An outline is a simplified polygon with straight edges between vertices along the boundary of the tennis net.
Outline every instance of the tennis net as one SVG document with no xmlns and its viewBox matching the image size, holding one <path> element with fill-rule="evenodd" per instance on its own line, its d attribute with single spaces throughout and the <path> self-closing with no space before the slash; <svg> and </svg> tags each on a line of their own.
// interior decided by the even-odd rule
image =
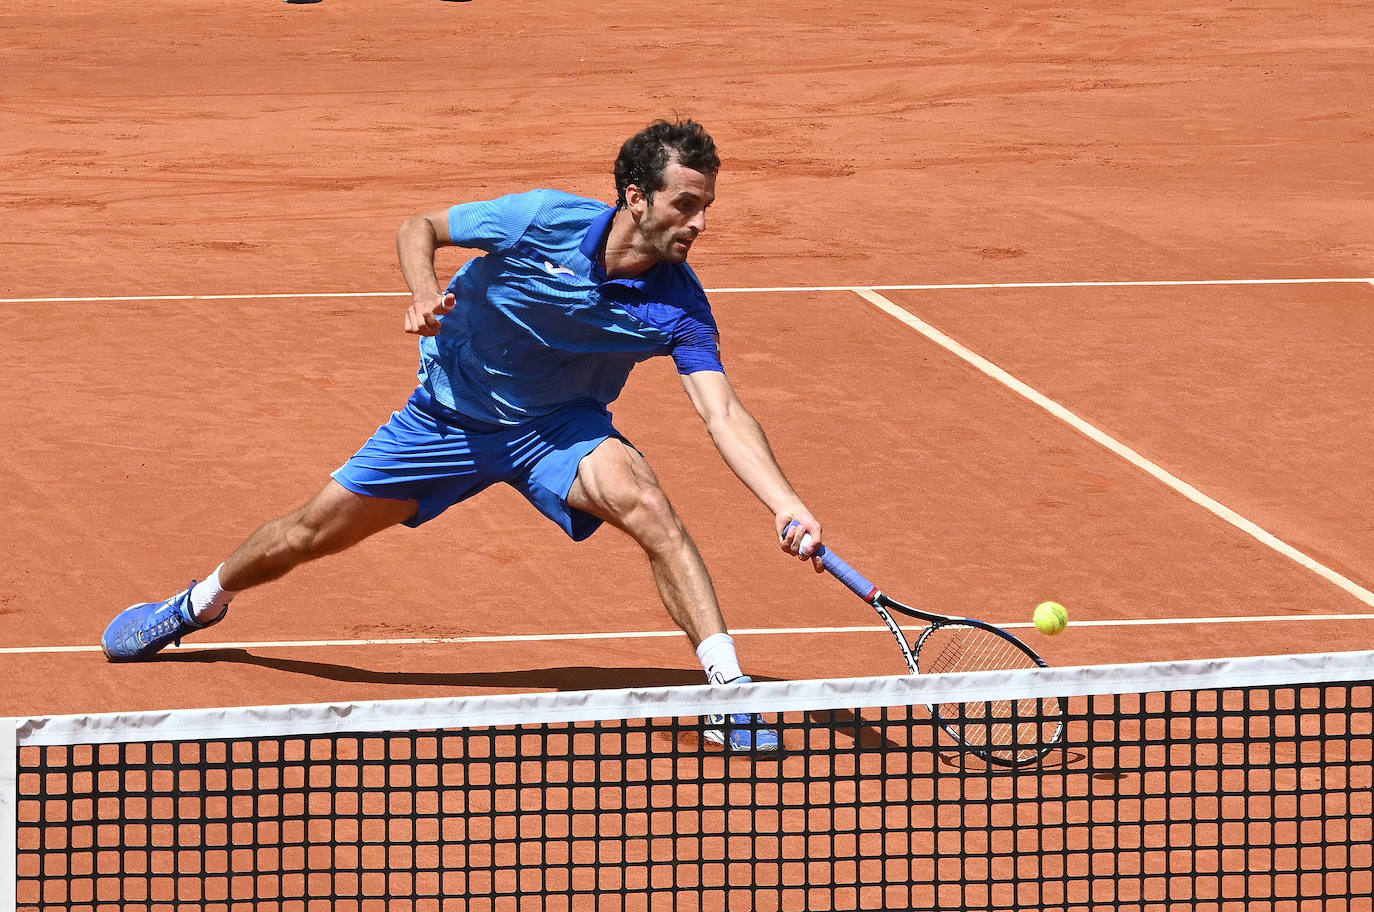
<svg viewBox="0 0 1374 912">
<path fill-rule="evenodd" d="M 416 910 L 872 910 L 876 909 L 1365 910 L 1372 908 L 1374 652 L 985 673 L 18 719 L 0 725 L 0 908 L 100 910 Z M 1030 696 L 1067 709 L 1061 744 L 1033 766 L 1006 770 L 955 750 L 928 706 L 968 705 Z M 712 713 L 758 711 L 779 731 L 783 748 L 775 755 L 727 754 L 703 737 Z"/>
</svg>

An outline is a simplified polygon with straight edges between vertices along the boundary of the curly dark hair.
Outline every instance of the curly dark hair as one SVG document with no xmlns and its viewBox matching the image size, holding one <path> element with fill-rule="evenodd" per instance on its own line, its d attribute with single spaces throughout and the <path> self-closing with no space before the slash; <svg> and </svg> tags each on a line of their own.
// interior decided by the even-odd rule
<svg viewBox="0 0 1374 912">
<path fill-rule="evenodd" d="M 651 199 L 654 193 L 665 186 L 664 173 L 670 162 L 675 161 L 684 167 L 715 175 L 720 170 L 720 161 L 714 142 L 702 125 L 690 119 L 673 123 L 659 119 L 624 143 L 614 165 L 618 208 L 626 208 L 626 187 L 636 185 Z"/>
</svg>

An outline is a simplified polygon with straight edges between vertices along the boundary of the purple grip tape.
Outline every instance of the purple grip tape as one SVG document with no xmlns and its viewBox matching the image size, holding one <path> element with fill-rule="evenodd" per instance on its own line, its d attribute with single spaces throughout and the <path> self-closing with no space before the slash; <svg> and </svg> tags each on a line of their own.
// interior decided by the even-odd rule
<svg viewBox="0 0 1374 912">
<path fill-rule="evenodd" d="M 866 578 L 826 546 L 822 544 L 818 546 L 824 568 L 848 588 L 866 602 L 872 602 L 879 590 Z M 785 528 L 784 533 L 799 525 L 795 520 Z"/>
</svg>

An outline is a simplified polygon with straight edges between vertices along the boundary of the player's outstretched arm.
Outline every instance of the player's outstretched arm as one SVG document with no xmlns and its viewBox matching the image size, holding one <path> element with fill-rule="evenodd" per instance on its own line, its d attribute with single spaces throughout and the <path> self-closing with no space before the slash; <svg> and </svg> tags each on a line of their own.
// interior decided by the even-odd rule
<svg viewBox="0 0 1374 912">
<path fill-rule="evenodd" d="M 429 336 L 437 335 L 441 325 L 440 318 L 451 310 L 454 304 L 453 296 L 444 294 L 434 268 L 434 254 L 439 247 L 453 245 L 448 226 L 448 210 L 439 210 L 414 216 L 403 223 L 397 234 L 398 259 L 403 276 L 412 294 L 412 302 L 405 315 L 404 324 L 407 333 Z"/>
<path fill-rule="evenodd" d="M 803 535 L 809 535 L 815 544 L 821 544 L 821 525 L 806 507 L 780 467 L 762 428 L 742 404 L 727 376 L 720 371 L 698 371 L 682 376 L 684 386 L 695 408 L 705 423 L 712 440 L 725 462 L 740 479 L 774 514 L 776 530 L 783 550 L 799 557 Z M 819 557 L 812 557 L 817 573 L 824 569 Z"/>
</svg>

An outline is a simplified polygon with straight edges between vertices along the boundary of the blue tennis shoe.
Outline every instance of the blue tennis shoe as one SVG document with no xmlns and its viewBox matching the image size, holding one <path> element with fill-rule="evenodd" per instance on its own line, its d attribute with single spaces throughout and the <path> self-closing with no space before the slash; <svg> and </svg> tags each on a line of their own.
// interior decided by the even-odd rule
<svg viewBox="0 0 1374 912">
<path fill-rule="evenodd" d="M 190 606 L 190 586 L 186 590 L 167 600 L 160 602 L 135 604 L 117 615 L 104 632 L 101 644 L 106 657 L 113 662 L 135 661 L 150 658 L 170 643 L 179 643 L 184 635 L 211 625 L 221 618 L 216 618 L 208 622 L 200 622 L 192 617 Z"/>
<path fill-rule="evenodd" d="M 759 714 L 744 713 L 708 714 L 707 723 L 711 727 L 704 730 L 703 735 L 707 740 L 737 752 L 771 753 L 779 751 L 779 739 L 777 731 L 769 727 Z M 749 676 L 742 676 L 725 683 L 753 683 Z"/>
</svg>

